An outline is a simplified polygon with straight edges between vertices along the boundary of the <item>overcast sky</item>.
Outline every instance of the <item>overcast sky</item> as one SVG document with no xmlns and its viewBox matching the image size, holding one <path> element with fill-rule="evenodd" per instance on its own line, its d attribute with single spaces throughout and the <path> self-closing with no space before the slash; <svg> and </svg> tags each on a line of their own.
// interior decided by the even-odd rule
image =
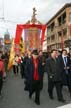
<svg viewBox="0 0 71 108">
<path fill-rule="evenodd" d="M 15 32 L 16 24 L 23 24 L 27 22 L 29 19 L 30 21 L 33 12 L 32 10 L 34 6 L 36 8 L 37 12 L 36 11 L 37 15 L 36 18 L 41 22 L 44 24 L 46 24 L 48 20 L 51 20 L 49 19 L 53 17 L 52 16 L 56 15 L 55 14 L 64 4 L 69 3 L 71 2 L 71 0 L 0 0 L 0 37 L 4 37 L 3 36 L 7 28 L 10 33 L 11 37 L 14 37 L 15 36 Z M 4 20 L 1 19 L 4 18 Z M 6 21 L 7 20 L 9 21 Z"/>
</svg>

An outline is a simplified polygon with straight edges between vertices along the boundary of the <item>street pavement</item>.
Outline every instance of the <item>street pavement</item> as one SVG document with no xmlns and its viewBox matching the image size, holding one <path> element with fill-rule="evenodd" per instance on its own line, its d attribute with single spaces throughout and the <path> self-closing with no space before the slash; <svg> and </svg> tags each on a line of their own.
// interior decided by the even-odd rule
<svg viewBox="0 0 71 108">
<path fill-rule="evenodd" d="M 0 99 L 0 108 L 55 108 L 65 105 L 63 104 L 65 103 L 58 102 L 57 99 L 56 91 L 54 88 L 54 100 L 50 100 L 48 95 L 47 88 L 47 76 L 45 72 L 44 79 L 44 84 L 43 89 L 41 93 L 40 104 L 39 106 L 34 103 L 34 93 L 32 99 L 29 99 L 28 94 L 28 92 L 26 91 L 24 91 L 24 79 L 21 79 L 20 73 L 18 76 L 14 76 L 12 71 L 8 73 L 6 81 L 4 81 L 4 83 L 2 93 L 2 97 Z M 70 97 L 69 96 L 68 90 L 65 86 L 63 89 L 63 93 L 65 100 L 66 98 L 66 102 L 65 104 L 69 104 L 71 101 Z"/>
</svg>

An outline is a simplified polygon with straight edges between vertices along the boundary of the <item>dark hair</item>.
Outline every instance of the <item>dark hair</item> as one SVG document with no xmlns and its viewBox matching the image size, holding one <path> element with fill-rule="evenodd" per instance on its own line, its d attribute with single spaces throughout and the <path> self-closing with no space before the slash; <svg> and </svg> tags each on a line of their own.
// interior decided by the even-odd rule
<svg viewBox="0 0 71 108">
<path fill-rule="evenodd" d="M 58 50 L 59 53 L 62 54 L 62 51 Z"/>
<path fill-rule="evenodd" d="M 68 50 L 64 49 L 63 48 L 62 53 L 65 51 L 68 52 L 66 51 Z"/>
<path fill-rule="evenodd" d="M 32 54 L 37 55 L 38 55 L 38 50 L 36 49 L 35 48 L 32 52 Z"/>
<path fill-rule="evenodd" d="M 55 51 L 57 51 L 57 49 L 52 49 L 51 52 L 52 53 Z"/>
<path fill-rule="evenodd" d="M 0 60 L 3 60 L 4 58 L 3 54 L 2 56 L 1 54 Z"/>
<path fill-rule="evenodd" d="M 69 58 L 71 56 L 69 52 L 68 54 Z"/>
</svg>

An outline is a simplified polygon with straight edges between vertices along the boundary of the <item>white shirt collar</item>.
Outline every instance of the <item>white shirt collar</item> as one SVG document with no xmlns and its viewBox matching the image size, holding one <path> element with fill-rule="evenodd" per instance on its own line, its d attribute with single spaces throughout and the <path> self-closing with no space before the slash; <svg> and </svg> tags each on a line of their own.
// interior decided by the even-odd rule
<svg viewBox="0 0 71 108">
<path fill-rule="evenodd" d="M 66 55 L 62 55 L 63 58 L 68 56 Z"/>
</svg>

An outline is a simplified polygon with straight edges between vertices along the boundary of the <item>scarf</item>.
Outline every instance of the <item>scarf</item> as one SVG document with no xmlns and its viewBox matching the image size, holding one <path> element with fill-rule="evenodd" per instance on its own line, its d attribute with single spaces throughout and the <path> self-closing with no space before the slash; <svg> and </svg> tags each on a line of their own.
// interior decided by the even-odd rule
<svg viewBox="0 0 71 108">
<path fill-rule="evenodd" d="M 34 80 L 39 80 L 38 69 L 38 58 L 35 59 L 33 58 L 34 70 Z"/>
</svg>

